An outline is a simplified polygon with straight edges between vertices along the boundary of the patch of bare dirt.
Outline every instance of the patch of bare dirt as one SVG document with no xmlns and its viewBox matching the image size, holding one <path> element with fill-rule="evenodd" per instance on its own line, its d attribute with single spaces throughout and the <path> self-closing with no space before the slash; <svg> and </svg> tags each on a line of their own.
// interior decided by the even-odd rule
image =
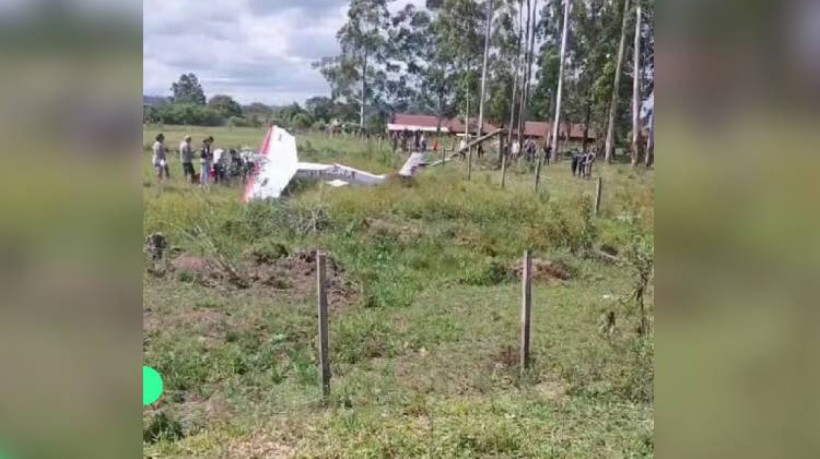
<svg viewBox="0 0 820 459">
<path fill-rule="evenodd" d="M 272 290 L 277 293 L 300 297 L 315 296 L 317 287 L 315 250 L 303 250 L 279 259 L 251 256 L 242 264 L 230 270 L 226 269 L 224 263 L 219 263 L 213 260 L 188 254 L 183 254 L 170 261 L 170 271 L 174 272 L 178 280 L 193 281 L 211 287 L 254 287 Z M 328 303 L 331 308 L 344 308 L 355 303 L 358 289 L 344 276 L 344 271 L 331 256 L 327 256 Z"/>
<path fill-rule="evenodd" d="M 170 267 L 172 271 L 187 271 L 201 280 L 211 279 L 216 280 L 223 278 L 223 274 L 218 264 L 208 259 L 187 254 L 183 254 L 170 261 Z"/>
<path fill-rule="evenodd" d="M 253 284 L 264 286 L 281 292 L 298 296 L 315 296 L 317 289 L 316 262 L 315 251 L 300 251 L 271 263 L 255 263 L 248 268 L 249 281 Z M 343 270 L 332 257 L 328 255 L 327 262 L 326 280 L 328 285 L 328 305 L 332 308 L 344 308 L 354 303 L 356 299 L 356 291 L 352 284 L 345 278 Z"/>
<path fill-rule="evenodd" d="M 572 269 L 567 265 L 559 261 L 553 261 L 537 258 L 531 260 L 532 266 L 532 279 L 536 281 L 563 280 L 562 281 L 570 280 L 572 277 Z M 523 267 L 519 264 L 512 268 L 517 278 L 521 279 L 523 271 Z"/>
</svg>

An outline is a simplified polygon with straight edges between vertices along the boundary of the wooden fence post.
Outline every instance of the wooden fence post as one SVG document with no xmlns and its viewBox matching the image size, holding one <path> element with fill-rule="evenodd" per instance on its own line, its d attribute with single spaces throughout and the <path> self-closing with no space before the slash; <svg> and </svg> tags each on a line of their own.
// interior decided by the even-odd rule
<svg viewBox="0 0 820 459">
<path fill-rule="evenodd" d="M 501 188 L 504 189 L 505 187 L 505 179 L 507 163 L 507 156 L 506 152 L 502 154 L 501 176 Z"/>
<path fill-rule="evenodd" d="M 317 271 L 318 314 L 319 318 L 319 370 L 322 388 L 324 402 L 328 401 L 330 394 L 330 372 L 328 356 L 328 312 L 326 276 L 326 257 L 324 253 L 317 251 L 316 255 Z"/>
<path fill-rule="evenodd" d="M 521 325 L 520 348 L 520 370 L 522 375 L 529 365 L 530 343 L 531 290 L 531 260 L 529 251 L 525 251 L 523 263 L 522 282 L 522 298 Z"/>
<path fill-rule="evenodd" d="M 540 180 L 540 179 L 542 164 L 542 160 L 539 156 L 537 163 L 536 170 L 535 191 L 537 194 L 539 190 Z"/>
<path fill-rule="evenodd" d="M 505 144 L 505 136 L 503 131 L 499 137 L 499 142 L 501 161 L 501 188 L 504 189 L 505 187 L 506 162 L 507 156 L 507 149 L 510 146 Z"/>
<path fill-rule="evenodd" d="M 599 176 L 596 181 L 595 207 L 595 214 L 596 218 L 599 214 L 602 194 L 602 178 Z"/>
<path fill-rule="evenodd" d="M 472 180 L 471 179 L 472 167 L 472 152 L 473 152 L 472 148 L 469 148 L 468 155 L 468 181 Z"/>
<path fill-rule="evenodd" d="M 442 146 L 441 151 L 442 154 L 441 159 L 441 165 L 444 166 L 446 162 L 446 147 L 445 149 L 442 143 L 441 148 Z"/>
</svg>

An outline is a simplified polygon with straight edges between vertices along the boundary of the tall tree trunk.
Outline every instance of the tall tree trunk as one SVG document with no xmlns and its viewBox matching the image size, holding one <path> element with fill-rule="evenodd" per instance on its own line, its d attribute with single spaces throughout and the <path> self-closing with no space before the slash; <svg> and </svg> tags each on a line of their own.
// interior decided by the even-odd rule
<svg viewBox="0 0 820 459">
<path fill-rule="evenodd" d="M 584 126 L 583 133 L 582 147 L 585 152 L 587 149 L 589 129 L 591 120 L 592 104 L 593 103 L 592 99 L 591 94 L 587 94 L 586 99 L 586 105 Z"/>
<path fill-rule="evenodd" d="M 561 109 L 563 86 L 563 79 L 565 64 L 566 47 L 568 34 L 569 12 L 571 4 L 571 0 L 565 0 L 563 27 L 561 45 L 558 84 L 556 94 L 556 108 L 553 128 L 552 143 L 551 162 L 555 163 L 558 157 L 559 139 L 559 131 L 561 116 Z"/>
<path fill-rule="evenodd" d="M 531 20 L 531 0 L 527 0 L 527 14 L 526 31 L 524 43 L 524 66 L 522 69 L 522 79 L 520 96 L 518 122 L 517 133 L 518 131 L 517 141 L 520 153 L 525 129 L 525 119 L 526 115 L 525 111 L 526 85 L 526 75 L 530 60 L 528 44 L 530 40 L 530 35 L 532 31 Z"/>
<path fill-rule="evenodd" d="M 363 56 L 362 78 L 361 85 L 362 91 L 361 95 L 360 114 L 360 136 L 363 136 L 364 132 L 364 126 L 366 90 L 366 82 L 367 60 L 368 56 L 366 50 Z"/>
<path fill-rule="evenodd" d="M 640 35 L 641 29 L 641 21 L 642 9 L 639 1 L 636 10 L 636 19 L 634 43 L 634 61 L 633 82 L 632 125 L 631 162 L 632 166 L 636 167 L 639 160 L 641 128 L 640 123 L 640 105 L 641 97 L 640 84 L 641 76 L 640 55 L 641 39 Z"/>
<path fill-rule="evenodd" d="M 654 106 L 653 110 L 650 115 L 649 128 L 649 134 L 647 139 L 646 154 L 646 162 L 645 164 L 647 168 L 651 168 L 654 164 L 654 153 L 655 141 L 654 137 L 655 133 L 655 125 Z"/>
<path fill-rule="evenodd" d="M 519 0 L 519 4 L 518 19 L 517 50 L 514 67 L 514 80 L 513 91 L 511 100 L 510 115 L 510 123 L 508 127 L 508 135 L 507 148 L 511 150 L 512 146 L 512 135 L 515 124 L 516 92 L 520 76 L 521 56 L 521 49 L 523 30 L 523 0 Z"/>
<path fill-rule="evenodd" d="M 512 139 L 512 135 L 515 118 L 514 119 L 516 105 L 515 102 L 516 95 L 518 82 L 518 78 L 517 69 L 518 64 L 516 61 L 515 68 L 515 73 L 513 77 L 513 86 L 512 95 L 510 101 L 510 119 L 509 124 L 507 128 L 507 148 L 509 149 L 511 145 Z"/>
<path fill-rule="evenodd" d="M 523 87 L 523 107 L 521 111 L 523 120 L 524 131 L 526 134 L 526 126 L 528 110 L 528 105 L 530 97 L 531 87 L 532 67 L 535 55 L 534 52 L 536 21 L 538 0 L 533 0 L 533 6 L 531 14 L 532 18 L 531 26 L 530 41 L 528 45 L 528 56 L 525 83 Z"/>
<path fill-rule="evenodd" d="M 483 59 L 480 96 L 479 103 L 479 116 L 478 121 L 479 137 L 483 132 L 484 110 L 484 104 L 486 84 L 486 77 L 489 52 L 492 19 L 493 17 L 493 1 L 489 0 L 488 3 L 486 25 L 485 42 Z M 468 179 L 470 178 L 468 173 Z"/>
<path fill-rule="evenodd" d="M 608 116 L 607 131 L 605 145 L 605 159 L 607 163 L 611 163 L 614 149 L 614 134 L 619 91 L 623 60 L 625 49 L 626 33 L 628 23 L 630 0 L 624 0 L 624 6 L 622 18 L 622 26 L 617 58 L 615 76 L 611 102 Z"/>
<path fill-rule="evenodd" d="M 440 91 L 438 95 L 437 108 L 437 121 L 436 136 L 439 137 L 441 132 L 442 119 L 443 107 L 443 95 Z"/>
<path fill-rule="evenodd" d="M 470 107 L 470 90 L 469 86 L 470 74 L 470 66 L 469 61 L 466 63 L 467 73 L 465 80 L 466 109 L 465 118 L 465 140 L 469 140 L 469 129 Z"/>
</svg>

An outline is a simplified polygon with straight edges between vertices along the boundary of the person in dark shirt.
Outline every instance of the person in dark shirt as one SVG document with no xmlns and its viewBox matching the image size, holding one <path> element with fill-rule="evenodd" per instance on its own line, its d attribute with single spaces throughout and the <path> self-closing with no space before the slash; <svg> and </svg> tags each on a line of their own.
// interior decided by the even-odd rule
<svg viewBox="0 0 820 459">
<path fill-rule="evenodd" d="M 581 155 L 577 152 L 573 151 L 572 155 L 571 164 L 572 176 L 576 176 L 580 169 L 579 165 L 581 161 Z"/>
<path fill-rule="evenodd" d="M 584 166 L 583 171 L 584 177 L 588 179 L 591 178 L 592 168 L 596 157 L 594 153 L 588 151 L 584 156 L 585 160 L 584 161 Z"/>
</svg>

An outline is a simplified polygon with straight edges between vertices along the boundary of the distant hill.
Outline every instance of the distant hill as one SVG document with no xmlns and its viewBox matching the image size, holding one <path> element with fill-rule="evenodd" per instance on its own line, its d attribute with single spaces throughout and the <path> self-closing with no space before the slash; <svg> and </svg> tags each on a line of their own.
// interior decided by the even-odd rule
<svg viewBox="0 0 820 459">
<path fill-rule="evenodd" d="M 158 96 L 143 95 L 143 106 L 156 106 L 161 104 L 170 102 L 170 99 L 168 97 Z"/>
</svg>

